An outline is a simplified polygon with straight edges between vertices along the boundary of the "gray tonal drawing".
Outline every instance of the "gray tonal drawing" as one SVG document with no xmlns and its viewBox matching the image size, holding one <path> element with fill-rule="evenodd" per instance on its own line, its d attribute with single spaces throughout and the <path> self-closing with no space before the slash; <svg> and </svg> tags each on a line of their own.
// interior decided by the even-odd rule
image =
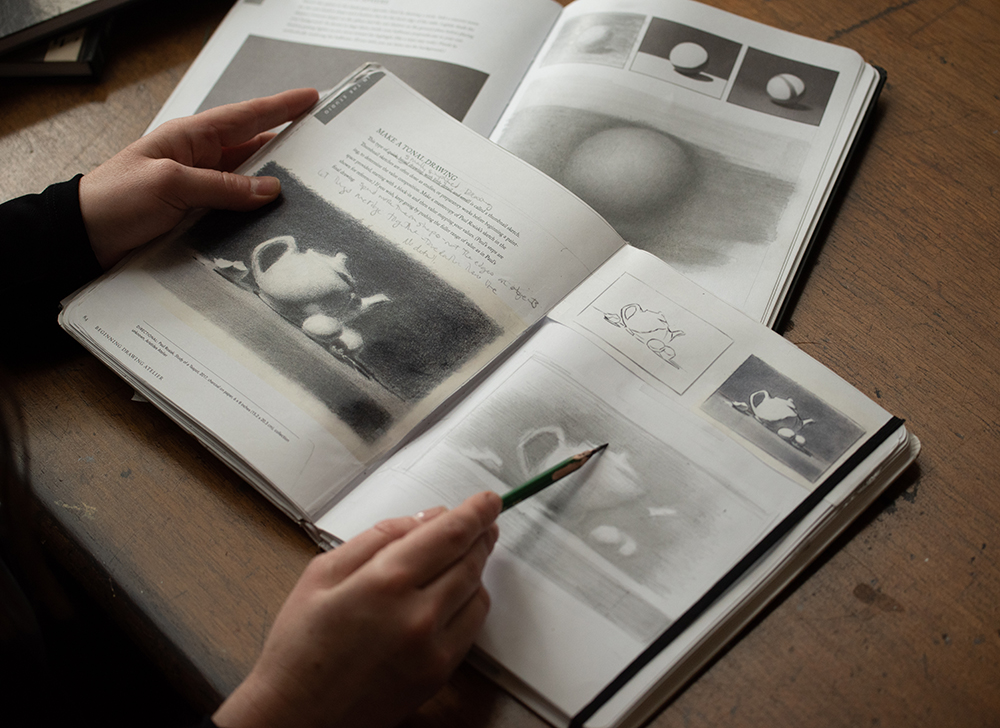
<svg viewBox="0 0 1000 728">
<path fill-rule="evenodd" d="M 608 448 L 578 472 L 506 513 L 501 543 L 523 561 L 642 640 L 658 633 L 684 606 L 689 595 L 707 587 L 707 563 L 735 558 L 765 525 L 769 516 L 706 464 L 627 417 L 610 401 L 541 358 L 524 363 L 484 400 L 466 412 L 459 423 L 409 469 L 409 475 L 435 487 L 454 487 L 459 498 L 487 487 L 503 493 L 568 457 L 609 441 Z M 630 584 L 644 584 L 641 593 L 631 591 Z"/>
<path fill-rule="evenodd" d="M 153 276 L 172 289 L 182 288 L 192 307 L 324 404 L 365 441 L 375 442 L 389 425 L 498 336 L 502 328 L 461 291 L 409 257 L 391 241 L 327 201 L 284 168 L 271 162 L 258 172 L 282 179 L 282 198 L 254 213 L 213 213 L 201 219 L 188 233 L 186 241 L 212 276 L 197 275 L 191 266 L 161 265 Z"/>
<path fill-rule="evenodd" d="M 702 405 L 703 411 L 788 466 L 813 483 L 864 434 L 863 428 L 814 394 L 755 356 L 750 356 Z"/>
<path fill-rule="evenodd" d="M 552 44 L 544 60 L 544 65 L 560 63 L 588 63 L 622 68 L 631 54 L 646 16 L 638 14 L 608 12 L 582 15 L 567 22 Z"/>
</svg>

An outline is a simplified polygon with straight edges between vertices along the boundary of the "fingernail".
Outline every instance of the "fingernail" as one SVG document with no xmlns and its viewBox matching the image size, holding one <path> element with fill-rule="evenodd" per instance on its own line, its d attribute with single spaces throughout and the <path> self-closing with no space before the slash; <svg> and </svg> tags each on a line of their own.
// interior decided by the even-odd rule
<svg viewBox="0 0 1000 728">
<path fill-rule="evenodd" d="M 252 194 L 256 196 L 265 197 L 272 197 L 276 196 L 280 193 L 281 187 L 280 181 L 274 177 L 251 177 L 250 185 Z"/>
<path fill-rule="evenodd" d="M 491 502 L 492 508 L 495 510 L 497 517 L 502 509 L 502 499 L 498 494 L 492 491 L 485 491 L 481 494 Z"/>
<path fill-rule="evenodd" d="M 436 507 L 419 512 L 413 516 L 417 520 L 423 522 L 429 521 L 446 511 L 447 509 L 442 506 L 438 506 Z"/>
</svg>

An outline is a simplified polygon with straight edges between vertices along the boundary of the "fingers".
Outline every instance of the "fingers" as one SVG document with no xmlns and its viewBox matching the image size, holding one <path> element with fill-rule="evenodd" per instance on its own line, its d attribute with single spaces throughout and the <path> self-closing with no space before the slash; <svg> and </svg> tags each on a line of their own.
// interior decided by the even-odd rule
<svg viewBox="0 0 1000 728">
<path fill-rule="evenodd" d="M 436 604 L 439 628 L 446 629 L 468 605 L 469 601 L 483 588 L 481 581 L 483 570 L 497 540 L 498 530 L 494 524 L 475 542 L 466 554 L 443 572 L 432 582 L 424 587 L 425 595 Z"/>
<path fill-rule="evenodd" d="M 249 143 L 251 148 L 258 136 L 286 122 L 293 120 L 306 111 L 317 101 L 318 93 L 313 89 L 295 89 L 268 97 L 250 100 L 213 108 L 192 116 L 168 121 L 133 144 L 136 154 L 153 159 L 167 158 L 190 166 L 228 169 L 227 148 L 238 148 Z"/>
<path fill-rule="evenodd" d="M 484 492 L 470 497 L 458 507 L 436 518 L 425 527 L 415 530 L 386 550 L 384 556 L 396 560 L 399 568 L 409 574 L 415 586 L 426 585 L 465 555 L 473 545 L 490 527 L 500 513 L 501 505 L 500 497 L 492 492 Z"/>
<path fill-rule="evenodd" d="M 157 196 L 180 211 L 195 208 L 205 208 L 231 210 L 252 210 L 274 200 L 280 192 L 280 183 L 275 177 L 251 177 L 213 170 L 190 167 L 163 162 L 158 172 L 150 175 L 150 184 L 158 189 Z"/>
<path fill-rule="evenodd" d="M 219 140 L 224 147 L 237 146 L 261 133 L 294 119 L 309 109 L 318 99 L 318 92 L 314 89 L 302 88 L 287 91 L 268 97 L 253 99 L 210 109 L 192 118 L 200 124 L 212 127 L 219 135 Z"/>
<path fill-rule="evenodd" d="M 274 138 L 275 134 L 271 132 L 263 132 L 250 140 L 234 147 L 228 147 L 223 149 L 218 164 L 214 166 L 221 171 L 233 171 L 238 167 L 270 140 Z"/>
<path fill-rule="evenodd" d="M 175 198 L 179 208 L 194 207 L 234 210 L 252 210 L 275 199 L 281 190 L 275 178 L 255 179 L 211 172 L 217 170 L 228 172 L 236 168 L 274 136 L 269 130 L 300 115 L 314 104 L 319 94 L 313 89 L 296 89 L 272 96 L 214 108 L 157 130 L 148 143 L 157 150 L 153 157 L 172 159 L 184 166 L 191 165 L 187 174 L 177 174 L 165 179 L 164 183 L 175 187 L 166 194 Z"/>
<path fill-rule="evenodd" d="M 325 586 L 331 586 L 340 582 L 362 566 L 387 545 L 401 538 L 417 527 L 446 511 L 443 507 L 437 507 L 410 517 L 402 517 L 383 521 L 316 559 L 322 570 L 322 578 Z"/>
</svg>

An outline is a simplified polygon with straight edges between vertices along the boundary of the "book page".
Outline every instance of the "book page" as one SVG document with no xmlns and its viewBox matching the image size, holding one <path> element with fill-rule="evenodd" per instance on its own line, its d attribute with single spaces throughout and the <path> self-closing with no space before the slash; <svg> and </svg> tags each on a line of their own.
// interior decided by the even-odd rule
<svg viewBox="0 0 1000 728">
<path fill-rule="evenodd" d="M 491 138 L 564 184 L 591 205 L 633 245 L 653 253 L 696 282 L 759 321 L 771 324 L 817 218 L 828 198 L 829 184 L 854 133 L 858 97 L 865 100 L 876 76 L 854 51 L 783 32 L 688 0 L 578 0 L 567 7 Z"/>
<path fill-rule="evenodd" d="M 494 603 L 478 647 L 564 720 L 585 705 L 890 419 L 888 413 L 789 343 L 708 294 L 647 253 L 626 247 L 559 305 L 536 333 L 464 401 L 344 498 L 317 525 L 340 539 L 349 537 L 385 517 L 408 514 L 441 503 L 452 506 L 481 489 L 505 492 L 570 456 L 607 442 L 610 446 L 579 471 L 500 516 L 501 536 L 484 578 Z M 809 517 L 818 525 L 834 506 L 826 501 Z"/>
<path fill-rule="evenodd" d="M 323 90 L 367 62 L 379 62 L 453 116 L 486 135 L 491 130 L 562 8 L 551 0 L 474 0 L 266 0 L 236 3 L 149 127 L 154 128 L 170 118 L 188 115 L 213 106 L 268 95 L 291 88 L 314 87 Z"/>
<path fill-rule="evenodd" d="M 204 437 L 238 454 L 259 477 L 256 484 L 275 489 L 311 518 L 341 489 L 391 449 L 430 412 L 507 347 L 625 243 L 601 218 L 548 178 L 453 119 L 384 70 L 369 67 L 325 100 L 246 164 L 242 172 L 277 176 L 283 182 L 280 200 L 254 213 L 210 212 L 177 236 L 153 246 L 73 301 L 62 320 L 141 390 L 154 392 L 157 402 L 197 424 Z"/>
</svg>

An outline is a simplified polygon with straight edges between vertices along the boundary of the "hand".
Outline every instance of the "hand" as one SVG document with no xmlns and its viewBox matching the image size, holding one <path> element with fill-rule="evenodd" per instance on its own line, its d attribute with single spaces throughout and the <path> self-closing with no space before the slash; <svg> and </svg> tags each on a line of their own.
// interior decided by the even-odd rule
<svg viewBox="0 0 1000 728">
<path fill-rule="evenodd" d="M 384 521 L 332 551 L 316 557 L 305 570 L 275 620 L 260 657 L 249 676 L 220 707 L 212 719 L 221 728 L 249 726 L 380 728 L 396 725 L 435 693 L 463 659 L 486 617 L 490 600 L 480 581 L 482 570 L 499 534 L 495 522 L 502 504 L 496 493 L 486 492 L 473 496 L 451 511 L 440 508 L 411 517 Z"/>
<path fill-rule="evenodd" d="M 230 173 L 274 136 L 269 130 L 304 113 L 318 100 L 318 93 L 313 89 L 297 89 L 269 97 L 218 107 L 189 117 L 168 121 L 83 177 L 80 182 L 79 199 L 85 226 L 98 262 L 107 270 L 130 250 L 170 230 L 193 208 L 214 208 L 232 210 L 252 210 L 274 200 L 280 192 L 280 182 L 274 177 L 248 177 Z"/>
</svg>

